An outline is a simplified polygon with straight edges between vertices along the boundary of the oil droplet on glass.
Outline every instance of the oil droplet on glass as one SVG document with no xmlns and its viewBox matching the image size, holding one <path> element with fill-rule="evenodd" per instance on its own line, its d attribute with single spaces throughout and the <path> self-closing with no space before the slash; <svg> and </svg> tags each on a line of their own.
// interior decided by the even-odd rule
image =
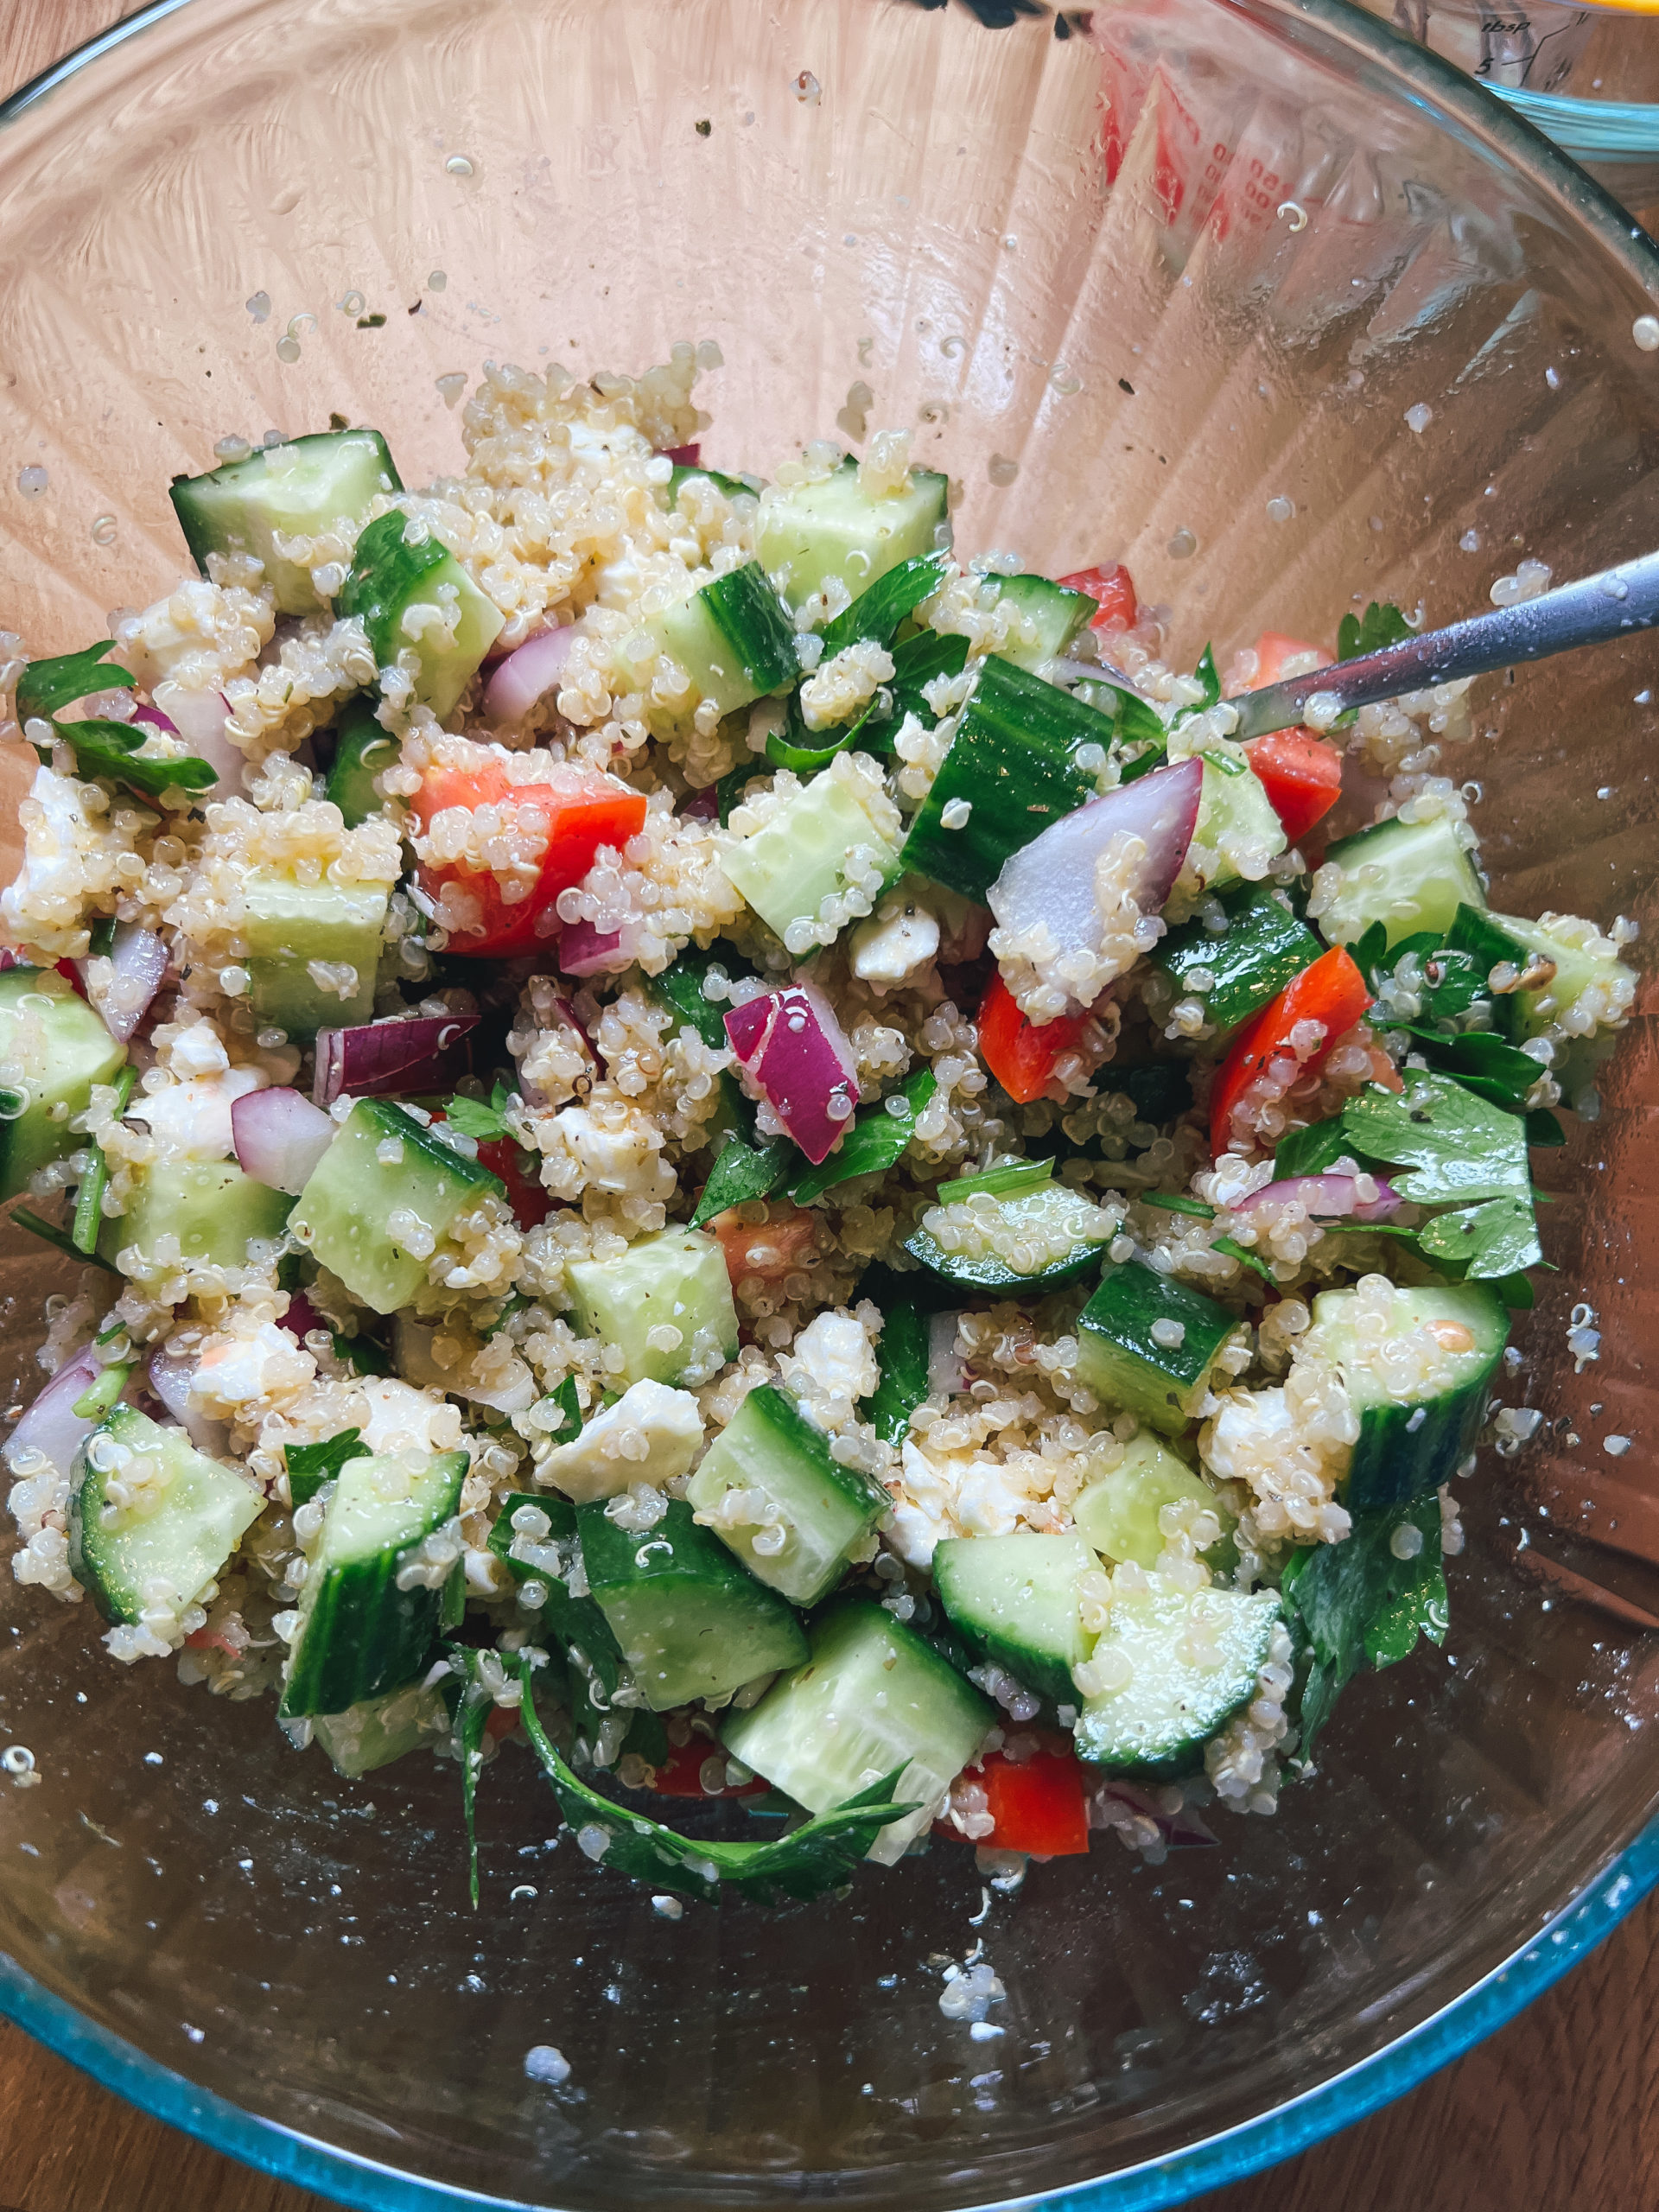
<svg viewBox="0 0 1659 2212">
<path fill-rule="evenodd" d="M 271 299 L 265 290 L 258 290 L 245 302 L 246 309 L 256 323 L 262 323 L 267 320 L 271 311 Z"/>
<path fill-rule="evenodd" d="M 1182 560 L 1189 558 L 1197 551 L 1198 542 L 1194 533 L 1189 529 L 1184 526 L 1177 529 L 1167 542 L 1166 553 L 1171 559 Z"/>
<path fill-rule="evenodd" d="M 475 173 L 474 164 L 471 159 L 462 154 L 454 154 L 447 158 L 444 166 L 447 174 L 461 178 L 470 177 Z"/>
<path fill-rule="evenodd" d="M 92 527 L 92 536 L 95 543 L 100 545 L 108 545 L 115 540 L 118 527 L 117 518 L 112 514 L 105 513 L 96 518 Z"/>
<path fill-rule="evenodd" d="M 447 273 L 440 269 L 435 269 L 429 272 L 427 281 L 427 289 L 435 291 L 442 291 L 447 288 Z"/>
<path fill-rule="evenodd" d="M 467 380 L 465 372 L 454 372 L 439 376 L 435 380 L 436 388 L 442 396 L 447 407 L 453 410 L 465 391 Z"/>
<path fill-rule="evenodd" d="M 1017 460 L 1008 458 L 998 453 L 993 453 L 988 465 L 988 474 L 991 481 L 1001 487 L 1011 485 L 1019 474 L 1020 464 Z"/>
<path fill-rule="evenodd" d="M 39 496 L 47 490 L 48 483 L 48 475 L 46 467 L 37 465 L 32 465 L 21 469 L 17 480 L 18 490 L 27 498 L 32 499 Z"/>
<path fill-rule="evenodd" d="M 810 70 L 802 70 L 792 82 L 797 99 L 804 104 L 817 105 L 822 99 L 822 87 L 818 79 Z"/>
<path fill-rule="evenodd" d="M 1275 523 L 1284 524 L 1294 518 L 1295 512 L 1294 502 L 1281 495 L 1277 495 L 1268 499 L 1266 504 L 1266 512 L 1268 519 Z"/>
</svg>

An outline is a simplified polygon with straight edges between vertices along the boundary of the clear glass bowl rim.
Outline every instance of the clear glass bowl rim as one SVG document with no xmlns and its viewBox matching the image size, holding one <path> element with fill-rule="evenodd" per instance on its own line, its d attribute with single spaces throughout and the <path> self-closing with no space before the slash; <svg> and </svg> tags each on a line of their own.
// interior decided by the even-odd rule
<svg viewBox="0 0 1659 2212">
<path fill-rule="evenodd" d="M 1656 1817 L 1535 1936 L 1449 2005 L 1370 2057 L 1287 2103 L 1176 2153 L 1048 2196 L 964 2208 L 964 2212 L 1161 2212 L 1288 2158 L 1382 2108 L 1503 2027 L 1589 1953 L 1659 1884 L 1659 1817 Z M 281 2181 L 370 2212 L 435 2212 L 471 2204 L 484 2212 L 537 2212 L 537 2208 L 422 2180 L 302 2136 L 203 2090 L 86 2018 L 0 1953 L 0 2015 L 146 2113 Z M 1416 97 L 1549 190 L 1620 261 L 1659 309 L 1659 249 L 1610 194 L 1518 111 L 1437 55 L 1345 0 L 1296 0 L 1296 11 L 1408 83 Z M 0 130 L 90 64 L 195 3 L 192 0 L 154 0 L 32 78 L 0 105 Z"/>
</svg>

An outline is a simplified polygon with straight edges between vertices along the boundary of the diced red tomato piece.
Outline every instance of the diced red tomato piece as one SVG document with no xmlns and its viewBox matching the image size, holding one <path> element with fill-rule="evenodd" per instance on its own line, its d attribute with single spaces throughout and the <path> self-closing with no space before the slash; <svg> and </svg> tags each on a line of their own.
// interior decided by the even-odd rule
<svg viewBox="0 0 1659 2212">
<path fill-rule="evenodd" d="M 1054 1079 L 1054 1069 L 1062 1057 L 1078 1047 L 1090 1016 L 1063 1017 L 1045 1025 L 1033 1025 L 1024 1016 L 999 973 L 994 973 L 980 1007 L 977 1027 L 980 1052 L 991 1073 L 1014 1103 L 1027 1103 L 1045 1096 Z"/>
<path fill-rule="evenodd" d="M 711 1792 L 704 1788 L 701 1773 L 705 1761 L 722 1757 L 718 1746 L 705 1738 L 695 1735 L 686 1744 L 671 1748 L 666 1762 L 654 1769 L 651 1787 L 658 1794 L 689 1798 L 740 1797 L 764 1794 L 770 1786 L 760 1777 L 737 1788 L 722 1787 Z"/>
<path fill-rule="evenodd" d="M 1269 632 L 1262 634 L 1255 647 L 1256 668 L 1246 689 L 1262 689 L 1282 679 L 1288 662 L 1294 658 L 1314 655 L 1314 664 L 1321 667 L 1332 664 L 1332 656 L 1323 648 L 1287 634 Z"/>
<path fill-rule="evenodd" d="M 508 902 L 494 874 L 453 865 L 422 868 L 422 887 L 435 899 L 451 883 L 470 893 L 481 909 L 477 928 L 451 932 L 448 950 L 460 955 L 505 957 L 548 945 L 555 931 L 536 926 L 562 892 L 583 880 L 601 846 L 620 848 L 644 826 L 646 798 L 602 772 L 569 764 L 556 766 L 543 784 L 512 785 L 500 760 L 482 747 L 474 762 L 429 767 L 411 804 L 424 834 L 440 812 L 454 808 L 499 807 L 508 820 L 520 810 L 536 808 L 546 817 L 550 830 L 537 880 L 523 899 Z"/>
<path fill-rule="evenodd" d="M 1342 789 L 1342 756 L 1336 747 L 1304 727 L 1273 732 L 1248 744 L 1243 750 L 1263 787 L 1293 845 L 1334 806 Z"/>
<path fill-rule="evenodd" d="M 1129 630 L 1136 625 L 1139 610 L 1135 588 L 1128 569 L 1120 563 L 1093 567 L 1060 577 L 1058 581 L 1064 587 L 1084 592 L 1096 601 L 1099 611 L 1088 625 L 1091 630 Z"/>
<path fill-rule="evenodd" d="M 772 1200 L 768 1221 L 753 1224 L 743 1221 L 735 1209 L 715 1217 L 707 1225 L 722 1247 L 733 1288 L 752 1277 L 773 1284 L 810 1264 L 817 1256 L 817 1218 L 810 1212 Z"/>
<path fill-rule="evenodd" d="M 553 1207 L 550 1195 L 536 1178 L 534 1160 L 512 1138 L 504 1137 L 479 1143 L 477 1154 L 480 1163 L 503 1182 L 515 1221 L 523 1228 L 533 1228 L 544 1221 Z"/>
<path fill-rule="evenodd" d="M 1090 1849 L 1083 1768 L 1073 1751 L 1044 1746 L 1029 1759 L 1017 1763 L 1001 1751 L 987 1754 L 978 1777 L 987 1796 L 987 1808 L 996 1825 L 991 1836 L 981 1840 L 990 1847 L 1025 1852 L 1046 1857 L 1082 1854 Z"/>
<path fill-rule="evenodd" d="M 1250 1134 L 1235 1128 L 1235 1113 L 1246 1090 L 1274 1061 L 1289 1061 L 1288 1074 L 1299 1077 L 1317 1066 L 1334 1044 L 1362 1019 L 1371 1001 L 1361 972 L 1345 949 L 1336 946 L 1306 968 L 1240 1032 L 1216 1077 L 1211 1097 L 1212 1154 L 1217 1158 L 1227 1151 L 1235 1135 Z M 1308 1051 L 1291 1041 L 1296 1026 L 1309 1021 L 1320 1024 L 1320 1039 Z"/>
</svg>

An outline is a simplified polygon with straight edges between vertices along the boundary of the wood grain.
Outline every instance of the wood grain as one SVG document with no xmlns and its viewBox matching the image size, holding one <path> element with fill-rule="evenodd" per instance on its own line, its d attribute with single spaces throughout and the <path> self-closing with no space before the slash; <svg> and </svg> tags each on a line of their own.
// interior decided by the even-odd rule
<svg viewBox="0 0 1659 2212">
<path fill-rule="evenodd" d="M 1372 2119 L 1264 2176 L 1205 2198 L 1193 2212 L 1633 2212 L 1659 2201 L 1659 1901 L 1650 1899 L 1593 1955 L 1510 2026 L 1463 2060 Z M 331 2212 L 328 2201 L 262 2177 L 137 2112 L 10 2027 L 0 2022 L 0 2212 Z M 0 6 L 0 88 L 16 86 L 122 14 L 106 0 L 5 0 Z M 1659 30 L 1649 67 L 1619 72 L 1624 98 L 1659 97 Z"/>
</svg>

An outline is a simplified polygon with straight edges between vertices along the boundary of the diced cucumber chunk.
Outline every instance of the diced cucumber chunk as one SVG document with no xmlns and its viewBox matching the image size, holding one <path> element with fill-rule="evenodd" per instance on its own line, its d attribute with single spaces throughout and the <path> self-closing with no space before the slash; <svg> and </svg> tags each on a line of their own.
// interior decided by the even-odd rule
<svg viewBox="0 0 1659 2212">
<path fill-rule="evenodd" d="M 340 1773 L 353 1778 L 377 1770 L 422 1747 L 434 1747 L 448 1739 L 452 1730 L 449 1715 L 440 1688 L 415 1683 L 354 1705 L 340 1713 L 313 1716 L 313 1735 Z"/>
<path fill-rule="evenodd" d="M 962 710 L 955 736 L 911 828 L 901 857 L 905 870 L 924 874 L 982 906 L 1008 858 L 1063 816 L 1096 795 L 1095 778 L 1074 765 L 1080 747 L 1095 745 L 1106 758 L 1113 739 L 1109 717 L 1008 661 L 993 658 L 982 664 L 973 696 Z M 966 820 L 958 820 L 959 802 L 969 809 Z M 947 807 L 957 827 L 944 824 Z"/>
<path fill-rule="evenodd" d="M 637 1242 L 616 1260 L 570 1262 L 565 1268 L 577 1332 L 620 1349 L 624 1356 L 621 1379 L 677 1383 L 689 1374 L 704 1381 L 738 1351 L 738 1326 L 725 1256 L 717 1241 L 697 1231 L 672 1228 Z M 670 1348 L 648 1342 L 653 1331 L 677 1330 L 680 1341 Z"/>
<path fill-rule="evenodd" d="M 1220 898 L 1229 926 L 1217 935 L 1198 918 L 1172 931 L 1149 957 L 1151 967 L 1161 970 L 1178 995 L 1194 993 L 1193 975 L 1212 979 L 1200 995 L 1207 1021 L 1223 1036 L 1270 1001 L 1289 981 L 1321 955 L 1319 941 L 1269 889 L 1254 883 L 1232 887 Z"/>
<path fill-rule="evenodd" d="M 1278 1593 L 1208 1587 L 1189 1595 L 1163 1576 L 1151 1573 L 1143 1590 L 1114 1590 L 1109 1625 L 1096 1643 L 1089 1665 L 1121 1680 L 1121 1686 L 1087 1697 L 1075 1727 L 1079 1756 L 1117 1771 L 1160 1777 L 1188 1772 L 1201 1763 L 1203 1747 L 1256 1692 L 1258 1672 L 1267 1662 L 1281 1608 Z"/>
<path fill-rule="evenodd" d="M 182 1429 L 159 1426 L 130 1407 L 119 1404 L 80 1448 L 71 1479 L 68 1540 L 70 1569 L 106 1619 L 115 1623 L 176 1622 L 216 1580 L 266 1503 L 256 1485 L 193 1447 Z"/>
<path fill-rule="evenodd" d="M 289 1230 L 358 1297 L 378 1313 L 389 1314 L 409 1304 L 427 1276 L 432 1244 L 441 1244 L 455 1217 L 486 1195 L 505 1197 L 504 1185 L 478 1163 L 454 1151 L 403 1108 L 389 1101 L 359 1098 L 315 1169 L 289 1219 Z"/>
<path fill-rule="evenodd" d="M 417 1679 L 425 1670 L 442 1618 L 445 1580 L 408 1573 L 411 1553 L 456 1516 L 468 1460 L 463 1451 L 429 1456 L 416 1453 L 353 1459 L 343 1466 L 327 1503 L 318 1547 L 310 1558 L 287 1667 L 280 1710 L 283 1718 L 334 1714 Z"/>
<path fill-rule="evenodd" d="M 239 1268 L 250 1265 L 249 1249 L 253 1243 L 270 1243 L 283 1238 L 293 1199 L 255 1180 L 232 1161 L 171 1161 L 146 1167 L 138 1173 L 123 1215 L 104 1217 L 99 1235 L 99 1252 L 114 1262 L 121 1252 L 135 1248 L 149 1266 L 160 1265 L 163 1238 L 175 1238 L 182 1261 L 209 1268 Z"/>
<path fill-rule="evenodd" d="M 1445 936 L 1460 904 L 1484 910 L 1486 898 L 1470 855 L 1456 835 L 1456 826 L 1446 817 L 1438 817 L 1423 823 L 1389 820 L 1329 847 L 1325 861 L 1341 872 L 1316 919 L 1331 944 L 1354 944 L 1374 921 L 1384 924 L 1389 947 L 1412 934 L 1432 931 Z"/>
<path fill-rule="evenodd" d="M 1460 905 L 1446 938 L 1448 948 L 1471 953 L 1484 980 L 1494 968 L 1506 963 L 1522 975 L 1537 970 L 1544 962 L 1553 964 L 1554 973 L 1535 988 L 1491 992 L 1492 1024 L 1498 1034 L 1517 1044 L 1542 1034 L 1591 993 L 1599 991 L 1605 1004 L 1624 996 L 1617 985 L 1631 972 L 1611 950 L 1599 949 L 1607 940 L 1581 942 L 1564 930 L 1558 917 L 1553 927 L 1537 921 L 1484 912 Z"/>
<path fill-rule="evenodd" d="M 1078 1321 L 1077 1376 L 1106 1404 L 1128 1410 L 1161 1431 L 1175 1434 L 1186 1427 L 1205 1395 L 1215 1361 L 1238 1326 L 1236 1318 L 1216 1302 L 1135 1260 L 1109 1268 Z"/>
<path fill-rule="evenodd" d="M 600 1503 L 578 1507 L 576 1518 L 587 1581 L 648 1705 L 658 1712 L 700 1698 L 722 1697 L 764 1675 L 798 1664 L 806 1655 L 806 1641 L 796 1616 L 779 1597 L 757 1581 L 709 1531 L 698 1525 L 686 1500 L 668 1500 L 665 1516 L 644 1535 L 622 1529 Z"/>
<path fill-rule="evenodd" d="M 264 448 L 201 476 L 174 478 L 170 495 L 189 550 L 203 575 L 212 552 L 250 554 L 262 562 L 279 613 L 302 616 L 327 604 L 315 588 L 309 570 L 278 550 L 278 539 L 311 538 L 360 522 L 377 497 L 404 488 L 382 435 L 372 429 L 315 433 Z"/>
<path fill-rule="evenodd" d="M 923 1225 L 906 1240 L 904 1249 L 936 1275 L 954 1285 L 990 1290 L 1046 1288 L 1079 1278 L 1096 1265 L 1114 1231 L 1109 1219 L 1092 1199 L 1069 1186 L 1046 1182 L 1036 1188 L 1000 1198 L 986 1195 L 944 1207 L 947 1224 L 937 1234 Z M 957 1246 L 952 1250 L 941 1238 L 947 1236 Z"/>
<path fill-rule="evenodd" d="M 57 971 L 18 968 L 0 976 L 0 1199 L 26 1191 L 35 1171 L 77 1150 L 87 1139 L 70 1125 L 88 1104 L 93 1085 L 111 1084 L 126 1059 L 125 1048 L 112 1038 L 101 1019 Z"/>
<path fill-rule="evenodd" d="M 999 1715 L 947 1661 L 878 1605 L 850 1599 L 825 1611 L 810 1625 L 810 1659 L 772 1688 L 751 1710 L 730 1714 L 721 1732 L 727 1751 L 812 1813 L 827 1811 L 899 1768 L 897 1800 L 918 1808 L 882 1828 L 868 1856 L 879 1863 L 893 1865 L 929 1826 L 953 1780 L 972 1759 Z"/>
<path fill-rule="evenodd" d="M 1388 1325 L 1359 1339 L 1359 1293 L 1354 1287 L 1321 1292 L 1313 1304 L 1319 1353 L 1337 1365 L 1360 1421 L 1342 1500 L 1353 1513 L 1404 1503 L 1449 1481 L 1474 1443 L 1485 1418 L 1491 1386 L 1507 1341 L 1510 1319 L 1500 1296 L 1484 1282 L 1392 1289 Z M 1416 1340 L 1427 1363 L 1428 1386 L 1390 1385 L 1379 1348 L 1392 1345 L 1391 1360 L 1400 1365 L 1399 1344 Z M 1417 1333 L 1426 1328 L 1432 1342 L 1425 1344 Z"/>
<path fill-rule="evenodd" d="M 429 534 L 411 541 L 402 512 L 392 509 L 369 524 L 358 538 L 353 566 L 337 599 L 338 614 L 361 619 L 381 671 L 395 666 L 406 651 L 414 653 L 414 698 L 442 720 L 451 713 L 503 626 L 504 617 L 438 539 Z"/>
<path fill-rule="evenodd" d="M 325 797 L 340 810 L 346 829 L 353 829 L 383 812 L 384 801 L 375 788 L 375 779 L 397 765 L 401 753 L 400 741 L 390 734 L 379 722 L 371 704 L 359 697 L 346 708 L 337 728 L 335 752 L 327 780 Z"/>
<path fill-rule="evenodd" d="M 873 497 L 860 489 L 858 463 L 849 457 L 830 476 L 810 484 L 766 493 L 761 502 L 756 543 L 758 558 L 792 607 L 797 607 L 835 577 L 855 599 L 880 575 L 904 561 L 925 555 L 949 543 L 946 477 L 933 472 L 913 470 L 902 491 Z"/>
<path fill-rule="evenodd" d="M 792 624 L 759 563 L 751 560 L 646 620 L 641 635 L 649 635 L 653 647 L 649 655 L 632 654 L 628 666 L 642 689 L 649 689 L 658 654 L 664 654 L 690 677 L 696 696 L 670 709 L 665 719 L 674 726 L 687 721 L 699 700 L 712 702 L 722 716 L 764 696 L 789 687 L 799 673 Z"/>
<path fill-rule="evenodd" d="M 576 1662 L 584 1679 L 599 1678 L 606 1692 L 616 1688 L 623 1657 L 607 1617 L 592 1595 L 572 1596 L 569 1584 L 582 1557 L 575 1506 L 552 1492 L 512 1493 L 504 1500 L 490 1533 L 489 1548 L 517 1582 L 537 1582 L 547 1593 L 535 1617 L 540 1634 L 550 1633 Z"/>
<path fill-rule="evenodd" d="M 1154 1567 L 1166 1544 L 1159 1517 L 1166 1505 L 1192 1505 L 1214 1512 L 1225 1535 L 1233 1521 L 1214 1491 L 1160 1438 L 1144 1429 L 1127 1444 L 1118 1466 L 1080 1493 L 1072 1508 L 1076 1527 L 1093 1549 L 1115 1562 L 1128 1561 L 1148 1570 Z"/>
<path fill-rule="evenodd" d="M 1185 870 L 1200 875 L 1206 889 L 1215 890 L 1239 880 L 1239 860 L 1249 854 L 1251 867 L 1262 866 L 1285 850 L 1288 842 L 1282 824 L 1259 778 L 1248 764 L 1217 746 L 1205 753 L 1199 810 Z M 1211 855 L 1199 866 L 1201 855 Z"/>
<path fill-rule="evenodd" d="M 1071 642 L 1097 613 L 1097 604 L 1090 595 L 1039 575 L 1022 574 L 1002 579 L 997 604 L 1017 609 L 1021 618 L 1021 636 L 1002 649 L 1000 657 L 1033 672 L 1048 661 L 1064 654 Z"/>
<path fill-rule="evenodd" d="M 294 1038 L 308 1040 L 322 1027 L 351 1027 L 372 1018 L 376 977 L 389 901 L 389 887 L 378 884 L 304 883 L 273 871 L 255 871 L 245 886 L 249 1002 L 262 1026 L 279 1027 Z"/>
<path fill-rule="evenodd" d="M 934 1549 L 933 1571 L 940 1600 L 953 1624 L 989 1659 L 1053 1704 L 1078 1703 L 1071 1670 L 1087 1656 L 1094 1638 L 1083 1624 L 1078 1581 L 1100 1571 L 1096 1554 L 1080 1535 L 1033 1533 L 942 1540 Z"/>
<path fill-rule="evenodd" d="M 687 1501 L 757 1578 L 799 1606 L 811 1606 L 825 1597 L 839 1580 L 851 1553 L 863 1543 L 893 1502 L 884 1487 L 833 1459 L 827 1436 L 808 1421 L 787 1395 L 770 1384 L 753 1389 L 703 1458 L 685 1491 Z M 728 1521 L 721 1513 L 726 1499 L 741 1492 L 744 1518 Z"/>
<path fill-rule="evenodd" d="M 861 873 L 873 865 L 886 884 L 899 872 L 899 850 L 882 833 L 859 797 L 855 785 L 830 769 L 808 782 L 759 830 L 743 839 L 721 858 L 721 870 L 755 912 L 782 938 L 798 920 L 817 924 L 824 900 L 845 893 L 855 868 Z"/>
</svg>

